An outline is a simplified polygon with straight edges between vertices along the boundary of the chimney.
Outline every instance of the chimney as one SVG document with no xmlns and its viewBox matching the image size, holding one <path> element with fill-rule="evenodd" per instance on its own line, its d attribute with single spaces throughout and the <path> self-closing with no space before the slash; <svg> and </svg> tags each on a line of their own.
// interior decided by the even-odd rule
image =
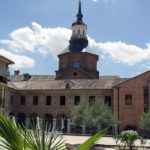
<svg viewBox="0 0 150 150">
<path fill-rule="evenodd" d="M 15 70 L 14 72 L 14 76 L 19 76 L 20 74 L 20 70 Z"/>
</svg>

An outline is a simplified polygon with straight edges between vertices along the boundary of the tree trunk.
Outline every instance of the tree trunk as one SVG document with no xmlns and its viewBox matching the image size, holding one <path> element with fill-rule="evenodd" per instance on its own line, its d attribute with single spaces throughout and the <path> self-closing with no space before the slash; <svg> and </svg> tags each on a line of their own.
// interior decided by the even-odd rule
<svg viewBox="0 0 150 150">
<path fill-rule="evenodd" d="M 133 150 L 133 146 L 131 144 L 129 147 L 130 150 Z"/>
</svg>

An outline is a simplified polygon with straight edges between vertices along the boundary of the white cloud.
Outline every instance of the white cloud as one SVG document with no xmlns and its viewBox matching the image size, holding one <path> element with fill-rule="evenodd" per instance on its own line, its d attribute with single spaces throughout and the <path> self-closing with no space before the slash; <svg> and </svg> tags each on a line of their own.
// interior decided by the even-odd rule
<svg viewBox="0 0 150 150">
<path fill-rule="evenodd" d="M 10 39 L 8 40 L 2 40 L 1 43 L 7 45 L 9 49 L 14 50 L 12 51 L 18 52 L 18 50 L 23 50 L 32 51 L 34 48 L 35 39 L 34 32 L 28 27 L 23 27 L 25 28 L 20 28 L 9 34 L 11 35 L 9 35 Z"/>
<path fill-rule="evenodd" d="M 99 54 L 101 53 L 105 55 L 103 56 L 109 56 L 116 62 L 122 63 L 130 65 L 134 65 L 143 61 L 148 60 L 150 59 L 150 44 L 148 44 L 147 43 L 146 48 L 142 48 L 135 45 L 129 44 L 119 41 L 114 42 L 110 42 L 100 43 L 102 42 L 97 43 L 95 40 L 91 39 L 90 40 L 90 48 L 96 49 L 95 50 L 95 52 Z"/>
<path fill-rule="evenodd" d="M 98 0 L 91 0 L 94 2 L 98 2 Z"/>
<path fill-rule="evenodd" d="M 56 55 L 60 53 L 61 51 L 67 47 L 69 38 L 71 34 L 71 31 L 68 29 L 60 27 L 54 28 L 44 28 L 40 25 L 34 22 L 31 27 L 32 28 L 28 27 L 20 28 L 12 32 L 9 36 L 9 40 L 2 40 L 1 43 L 2 44 L 12 51 L 21 52 L 27 51 L 29 52 L 33 52 L 37 51 L 44 54 L 50 53 Z"/>
<path fill-rule="evenodd" d="M 106 4 L 110 4 L 111 2 L 111 4 L 115 2 L 117 0 L 91 0 L 94 2 L 99 2 L 100 1 Z"/>
<path fill-rule="evenodd" d="M 34 60 L 26 56 L 15 54 L 4 49 L 0 49 L 0 55 L 4 56 L 9 59 L 15 62 L 15 66 L 14 64 L 13 67 L 14 69 L 23 68 L 30 68 L 34 66 Z"/>
<path fill-rule="evenodd" d="M 34 55 L 37 53 L 45 54 L 50 54 L 54 56 L 56 56 L 60 53 L 68 46 L 68 42 L 71 35 L 71 30 L 66 28 L 59 27 L 55 28 L 47 28 L 43 27 L 39 24 L 34 22 L 31 27 L 26 27 L 20 28 L 14 31 L 9 35 L 9 39 L 1 41 L 6 50 L 17 53 L 20 57 L 23 54 L 29 53 L 33 53 Z M 146 45 L 146 49 L 132 44 L 128 44 L 124 42 L 119 41 L 113 42 L 96 42 L 93 38 L 89 37 L 89 44 L 88 51 L 93 51 L 99 55 L 104 57 L 105 58 L 109 56 L 113 59 L 113 61 L 130 65 L 134 65 L 136 64 L 150 59 L 150 43 Z M 23 67 L 22 63 L 17 61 L 17 65 Z M 33 64 L 31 66 L 29 65 L 24 65 L 30 67 L 34 64 L 30 59 L 29 64 Z M 24 59 L 27 60 L 27 56 L 23 56 Z M 24 61 L 27 62 L 29 61 Z"/>
</svg>

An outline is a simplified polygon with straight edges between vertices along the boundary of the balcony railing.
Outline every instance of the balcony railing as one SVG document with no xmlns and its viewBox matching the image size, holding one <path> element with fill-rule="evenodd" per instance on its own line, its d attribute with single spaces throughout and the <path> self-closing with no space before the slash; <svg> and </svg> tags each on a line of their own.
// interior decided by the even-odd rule
<svg viewBox="0 0 150 150">
<path fill-rule="evenodd" d="M 7 77 L 11 76 L 10 75 L 10 74 L 9 70 L 4 70 L 6 71 L 0 70 L 0 76 Z"/>
</svg>

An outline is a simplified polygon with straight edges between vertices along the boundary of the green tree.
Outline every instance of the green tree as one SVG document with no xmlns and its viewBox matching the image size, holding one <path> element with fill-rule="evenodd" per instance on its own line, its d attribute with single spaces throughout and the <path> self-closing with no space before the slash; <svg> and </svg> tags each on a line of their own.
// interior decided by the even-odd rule
<svg viewBox="0 0 150 150">
<path fill-rule="evenodd" d="M 150 111 L 146 112 L 148 113 L 143 113 L 140 120 L 140 128 L 141 128 L 149 132 L 150 132 Z"/>
<path fill-rule="evenodd" d="M 80 126 L 80 127 L 84 126 L 88 128 L 93 128 L 99 130 L 105 129 L 114 126 L 116 122 L 113 117 L 113 115 L 111 110 L 112 109 L 107 106 L 103 104 L 91 104 L 93 105 L 85 104 L 80 104 L 82 105 L 75 106 L 72 110 L 72 116 L 73 122 L 75 126 Z"/>
</svg>

